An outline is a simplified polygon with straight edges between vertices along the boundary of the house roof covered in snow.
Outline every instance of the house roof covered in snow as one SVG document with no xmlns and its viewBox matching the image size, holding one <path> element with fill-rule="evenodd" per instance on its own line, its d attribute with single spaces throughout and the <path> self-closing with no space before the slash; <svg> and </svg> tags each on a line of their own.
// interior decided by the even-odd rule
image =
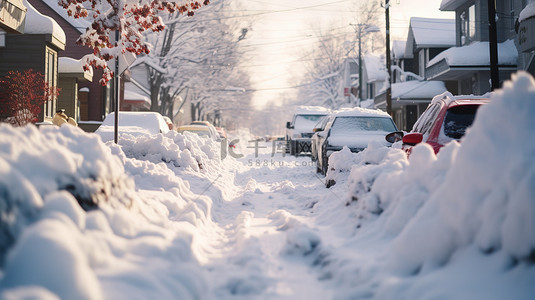
<svg viewBox="0 0 535 300">
<path fill-rule="evenodd" d="M 364 70 L 367 75 L 367 84 L 375 81 L 384 81 L 387 76 L 386 68 L 384 63 L 381 57 L 373 54 L 369 54 L 363 57 L 363 64 Z"/>
<path fill-rule="evenodd" d="M 489 46 L 489 42 L 475 42 L 469 45 L 460 47 L 452 47 L 442 52 L 427 63 L 426 74 L 427 78 L 438 80 L 448 80 L 456 78 L 467 72 L 471 72 L 478 70 L 488 69 L 490 63 Z M 498 44 L 498 63 L 500 66 L 500 70 L 515 70 L 518 57 L 518 52 L 513 40 L 509 40 Z"/>
<path fill-rule="evenodd" d="M 27 8 L 26 18 L 25 22 L 24 33 L 27 34 L 50 34 L 52 37 L 52 43 L 62 49 L 64 49 L 66 41 L 66 36 L 64 32 L 57 22 L 53 18 L 44 15 L 37 11 L 28 1 L 24 0 L 24 4 Z"/>
<path fill-rule="evenodd" d="M 519 17 L 519 22 L 521 22 L 529 18 L 534 17 L 535 17 L 535 0 L 530 0 L 530 1 L 522 11 L 520 12 Z"/>
<path fill-rule="evenodd" d="M 421 81 L 413 80 L 411 81 L 401 82 L 392 84 L 391 88 L 392 90 L 392 99 L 431 99 L 435 96 L 444 92 L 447 91 L 444 82 L 440 81 Z"/>
<path fill-rule="evenodd" d="M 488 66 L 490 63 L 489 46 L 489 42 L 475 42 L 469 45 L 460 47 L 452 47 L 442 52 L 428 62 L 428 66 L 431 66 L 444 59 L 450 65 L 471 65 L 482 66 L 480 65 Z M 498 44 L 498 64 L 503 65 L 516 65 L 518 57 L 518 52 L 513 40 L 509 40 Z"/>
<path fill-rule="evenodd" d="M 410 21 L 409 30 L 406 44 L 405 53 L 406 58 L 412 58 L 415 49 L 425 48 L 433 48 L 450 47 L 455 46 L 456 42 L 455 33 L 455 19 L 444 19 L 426 18 L 412 17 Z"/>
<path fill-rule="evenodd" d="M 76 59 L 68 57 L 58 57 L 58 69 L 59 73 L 64 75 L 69 73 L 71 76 L 75 76 L 81 79 L 86 79 L 84 80 L 92 81 L 93 75 L 93 71 L 92 67 L 89 67 L 89 70 L 85 71 L 83 67 L 84 65 L 83 59 Z"/>
<path fill-rule="evenodd" d="M 405 55 L 406 41 L 398 40 L 394 40 L 392 46 L 392 55 L 394 59 L 403 59 L 407 57 Z"/>
<path fill-rule="evenodd" d="M 56 0 L 42 0 L 43 2 L 58 14 L 72 26 L 81 33 L 84 33 L 89 26 L 91 25 L 89 22 L 82 18 L 75 19 L 74 17 L 70 16 L 67 14 L 67 10 L 59 6 L 58 1 Z"/>
</svg>

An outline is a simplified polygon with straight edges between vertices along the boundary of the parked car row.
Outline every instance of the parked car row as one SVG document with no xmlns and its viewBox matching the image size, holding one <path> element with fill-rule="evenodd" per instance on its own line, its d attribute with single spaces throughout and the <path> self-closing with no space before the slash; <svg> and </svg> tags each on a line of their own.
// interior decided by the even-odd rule
<svg viewBox="0 0 535 300">
<path fill-rule="evenodd" d="M 157 112 L 143 112 L 121 111 L 119 115 L 118 123 L 119 127 L 119 134 L 129 134 L 135 136 L 150 134 L 166 133 L 171 130 L 175 130 L 181 133 L 189 132 L 210 138 L 218 142 L 228 137 L 224 128 L 217 128 L 207 121 L 194 121 L 189 125 L 180 126 L 175 128 L 174 124 L 169 117 L 163 116 Z M 100 138 L 105 142 L 114 140 L 115 124 L 115 113 L 113 112 L 106 116 L 99 128 L 94 132 L 102 137 Z"/>
<path fill-rule="evenodd" d="M 353 152 L 359 152 L 365 149 L 370 142 L 379 142 L 389 146 L 398 141 L 402 141 L 402 148 L 409 155 L 415 145 L 424 142 L 430 144 L 436 154 L 447 143 L 454 140 L 459 141 L 473 122 L 479 107 L 489 102 L 489 95 L 477 96 L 454 96 L 450 93 L 445 93 L 435 97 L 417 121 L 410 133 L 406 134 L 398 129 L 390 116 L 383 111 L 359 108 L 345 109 L 331 112 L 317 122 L 313 129 L 314 133 L 311 138 L 310 153 L 312 161 L 316 161 L 316 171 L 325 175 L 328 169 L 328 159 L 330 155 L 346 146 Z"/>
</svg>

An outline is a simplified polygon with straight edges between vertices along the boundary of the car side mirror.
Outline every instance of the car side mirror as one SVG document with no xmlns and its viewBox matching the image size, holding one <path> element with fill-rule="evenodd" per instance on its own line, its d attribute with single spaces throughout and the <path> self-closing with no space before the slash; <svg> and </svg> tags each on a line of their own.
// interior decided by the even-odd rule
<svg viewBox="0 0 535 300">
<path fill-rule="evenodd" d="M 291 124 L 291 122 L 287 122 L 286 124 L 286 128 L 289 129 L 293 129 L 294 128 Z"/>
<path fill-rule="evenodd" d="M 390 143 L 394 143 L 402 140 L 404 133 L 401 131 L 395 131 L 397 132 L 392 132 L 385 136 L 386 141 L 387 141 Z"/>
<path fill-rule="evenodd" d="M 423 139 L 423 135 L 420 133 L 416 133 L 410 133 L 406 135 L 402 138 L 403 144 L 406 144 L 411 146 L 415 146 L 416 144 L 421 143 Z"/>
</svg>

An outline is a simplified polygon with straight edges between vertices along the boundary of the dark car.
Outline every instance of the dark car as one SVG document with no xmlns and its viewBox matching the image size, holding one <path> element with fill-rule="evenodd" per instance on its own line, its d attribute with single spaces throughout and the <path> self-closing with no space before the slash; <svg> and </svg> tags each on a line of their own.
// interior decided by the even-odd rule
<svg viewBox="0 0 535 300">
<path fill-rule="evenodd" d="M 434 149 L 435 155 L 446 144 L 453 140 L 459 141 L 464 135 L 467 129 L 472 125 L 479 107 L 489 102 L 488 96 L 454 96 L 449 93 L 445 93 L 434 98 L 431 103 L 414 125 L 411 132 L 402 137 L 403 144 L 402 148 L 410 155 L 412 147 L 422 142 L 429 144 Z M 390 138 L 391 143 L 396 138 Z"/>
<path fill-rule="evenodd" d="M 390 132 L 398 130 L 390 115 L 382 111 L 360 108 L 354 108 L 337 111 L 333 114 L 322 132 L 318 132 L 318 136 L 320 140 L 317 146 L 317 171 L 326 174 L 328 169 L 328 158 L 333 152 L 341 150 L 345 145 L 353 152 L 359 152 L 365 149 L 370 142 L 378 142 L 390 147 L 391 143 L 385 140 L 385 136 Z"/>
</svg>

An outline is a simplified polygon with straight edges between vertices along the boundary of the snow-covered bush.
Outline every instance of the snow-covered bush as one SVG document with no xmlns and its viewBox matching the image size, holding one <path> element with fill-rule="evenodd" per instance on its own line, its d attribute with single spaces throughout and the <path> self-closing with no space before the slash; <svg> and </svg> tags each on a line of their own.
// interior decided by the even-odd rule
<svg viewBox="0 0 535 300">
<path fill-rule="evenodd" d="M 0 260 L 16 238 L 23 227 L 33 221 L 46 196 L 56 191 L 65 190 L 72 194 L 84 209 L 92 209 L 103 203 L 107 203 L 113 206 L 125 206 L 130 207 L 135 196 L 132 192 L 134 186 L 133 182 L 124 172 L 124 168 L 117 157 L 112 156 L 108 148 L 101 143 L 96 136 L 86 134 L 78 128 L 71 126 L 58 127 L 54 126 L 47 126 L 40 129 L 32 125 L 20 128 L 15 128 L 6 124 L 0 124 L 0 192 L 0 224 L 2 229 L 0 233 Z"/>
</svg>

